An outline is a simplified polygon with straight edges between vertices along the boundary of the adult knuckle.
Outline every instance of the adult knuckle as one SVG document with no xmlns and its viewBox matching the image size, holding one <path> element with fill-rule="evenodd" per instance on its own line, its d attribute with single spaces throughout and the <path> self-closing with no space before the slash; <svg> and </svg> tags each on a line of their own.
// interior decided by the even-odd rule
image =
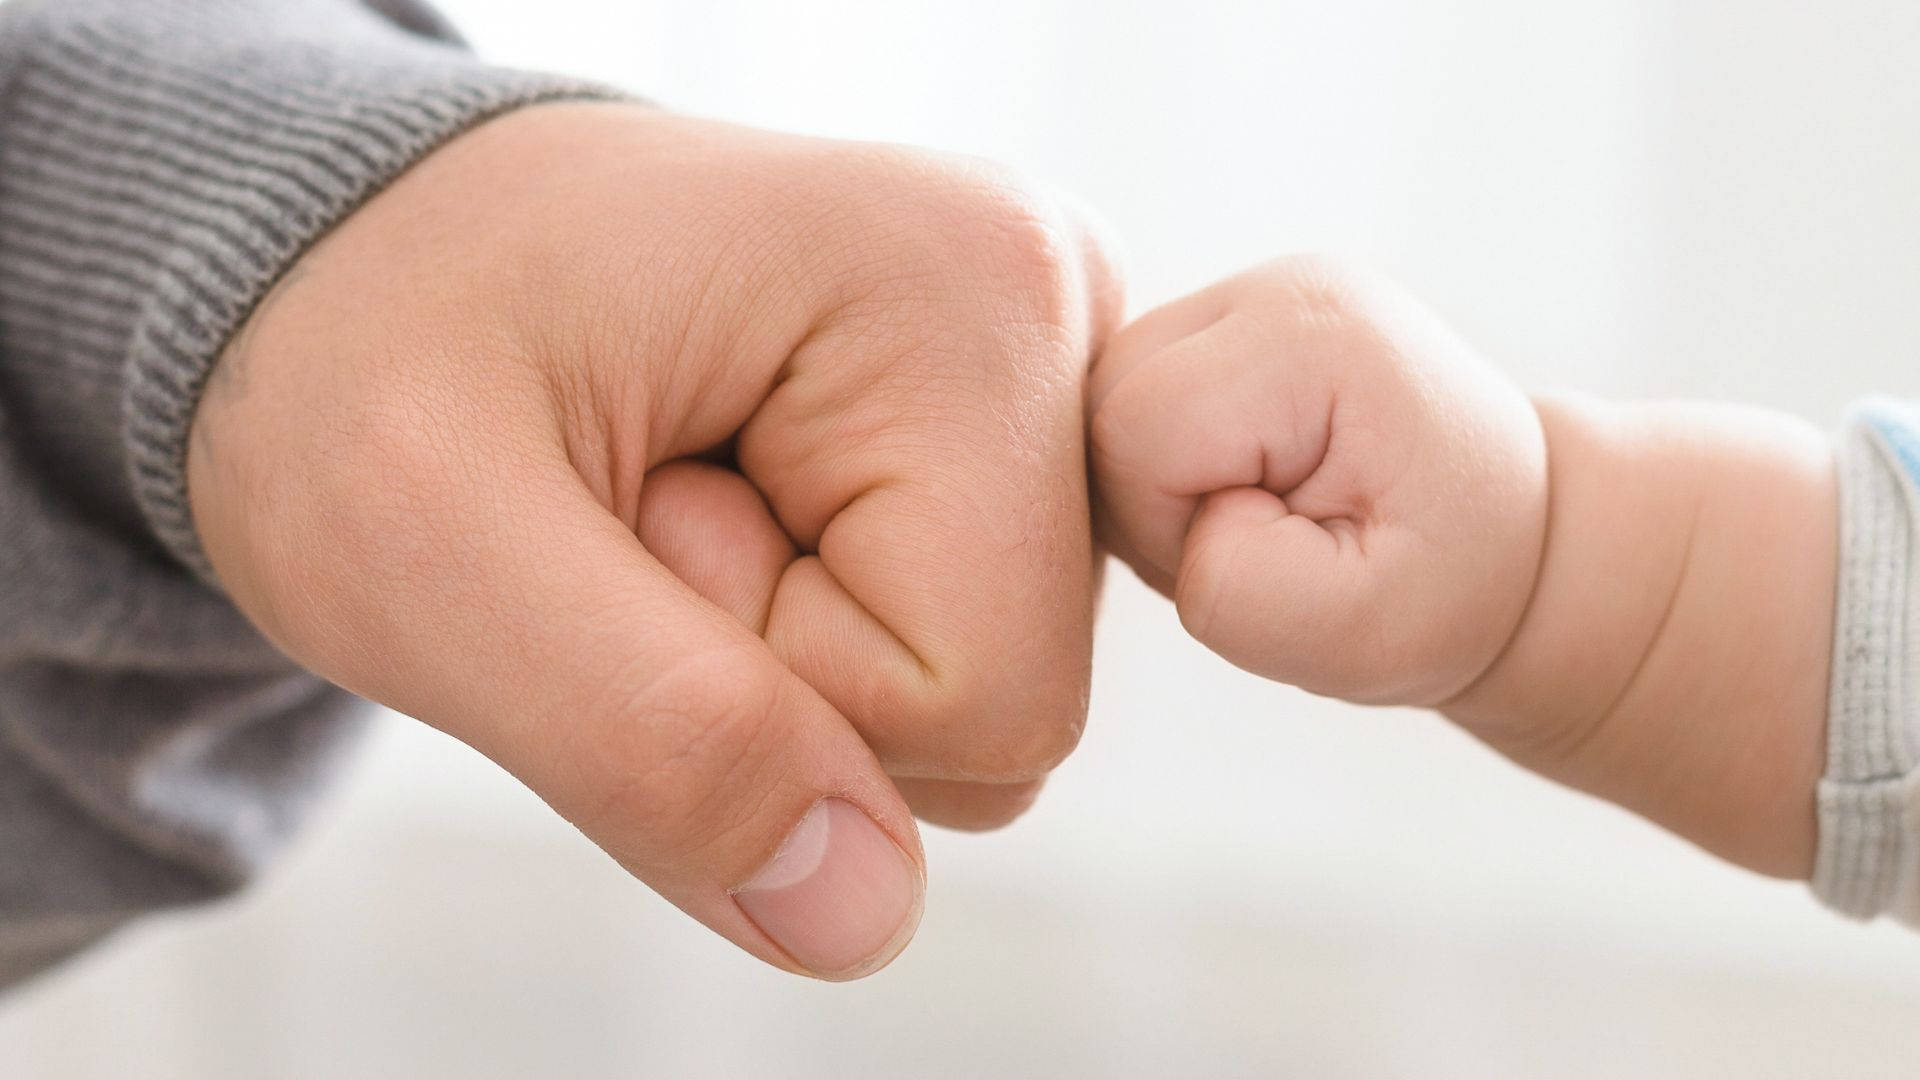
<svg viewBox="0 0 1920 1080">
<path fill-rule="evenodd" d="M 1082 305 L 1074 273 L 1058 235 L 1043 217 L 995 197 L 980 207 L 961 206 L 959 213 L 972 225 L 955 254 L 963 272 L 995 303 L 1008 309 L 1014 319 L 1061 337 L 1074 332 L 1084 320 L 1079 309 Z"/>
<path fill-rule="evenodd" d="M 1000 784 L 1021 783 L 1043 778 L 1069 756 L 1079 741 L 1085 718 L 1085 692 L 1066 693 L 1032 692 L 1011 696 L 995 691 L 993 681 L 981 676 L 949 680 L 936 692 L 937 701 L 930 711 L 930 719 L 936 728 L 949 733 L 947 764 L 957 776 L 973 781 Z"/>
<path fill-rule="evenodd" d="M 746 822 L 753 800 L 742 795 L 761 788 L 777 754 L 777 726 L 784 694 L 778 679 L 723 649 L 693 654 L 662 673 L 638 673 L 596 706 L 586 746 L 575 749 L 607 770 L 603 795 L 584 812 L 588 820 L 604 824 L 646 824 L 648 836 L 668 837 L 675 851 L 656 853 L 674 857 L 708 846 Z M 643 853 L 615 853 L 632 860 Z"/>
<path fill-rule="evenodd" d="M 954 253 L 970 257 L 971 268 L 983 270 L 1025 292 L 1053 294 L 1063 291 L 1069 268 L 1065 243 L 1046 208 L 1026 188 L 1006 179 L 959 183 L 944 192 L 933 208 L 952 234 Z"/>
<path fill-rule="evenodd" d="M 1030 809 L 1037 798 L 1037 794 L 1020 801 L 1010 800 L 956 808 L 946 813 L 938 823 L 948 828 L 966 832 L 989 832 L 1005 827 L 1021 817 Z"/>
<path fill-rule="evenodd" d="M 964 831 L 983 832 L 998 829 L 1016 820 L 1032 808 L 1044 787 L 1043 781 L 1035 780 L 1002 785 L 974 785 L 962 792 L 947 790 L 924 793 L 910 786 L 903 788 L 916 815 L 945 827 Z"/>
<path fill-rule="evenodd" d="M 983 162 L 938 159 L 905 151 L 881 158 L 867 189 L 872 192 L 863 214 L 868 254 L 878 256 L 876 268 L 888 280 L 909 283 L 922 291 L 935 282 L 946 295 L 967 298 L 983 294 L 1020 301 L 1042 317 L 1060 318 L 1074 285 L 1071 246 L 1052 207 L 1030 184 L 1000 168 Z"/>
</svg>

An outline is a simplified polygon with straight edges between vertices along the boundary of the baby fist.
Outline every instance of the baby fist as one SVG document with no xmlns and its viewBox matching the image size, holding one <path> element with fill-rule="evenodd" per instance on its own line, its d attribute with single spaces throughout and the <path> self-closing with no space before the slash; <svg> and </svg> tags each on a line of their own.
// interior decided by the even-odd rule
<svg viewBox="0 0 1920 1080">
<path fill-rule="evenodd" d="M 1186 630 L 1237 666 L 1320 693 L 1362 702 L 1437 705 L 1463 691 L 1492 665 L 1520 622 L 1541 562 L 1548 502 L 1547 451 L 1538 419 L 1527 397 L 1413 300 L 1385 282 L 1314 259 L 1290 259 L 1263 266 L 1155 310 L 1115 337 L 1096 367 L 1090 385 L 1092 460 L 1103 539 L 1151 585 L 1174 599 Z"/>
</svg>

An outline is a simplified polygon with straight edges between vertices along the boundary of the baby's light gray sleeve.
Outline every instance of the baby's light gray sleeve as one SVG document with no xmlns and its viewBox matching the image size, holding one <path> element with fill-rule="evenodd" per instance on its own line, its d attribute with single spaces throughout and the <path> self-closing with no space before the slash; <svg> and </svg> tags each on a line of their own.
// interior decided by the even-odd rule
<svg viewBox="0 0 1920 1080">
<path fill-rule="evenodd" d="M 1840 527 L 1836 605 L 1829 706 L 1827 767 L 1818 791 L 1819 840 L 1813 886 L 1817 895 L 1833 908 L 1860 919 L 1889 914 L 1920 928 L 1920 739 L 1920 666 L 1915 663 L 1919 637 L 1916 538 L 1920 533 L 1920 409 L 1909 403 L 1870 398 L 1852 409 L 1839 448 Z"/>
<path fill-rule="evenodd" d="M 487 68 L 459 49 L 438 16 L 410 0 L 11 0 L 0 5 L 0 986 L 48 965 L 143 912 L 207 899 L 239 886 L 286 837 L 337 758 L 354 724 L 354 702 L 281 657 L 209 583 L 184 494 L 183 463 L 190 414 L 213 359 L 271 283 L 321 234 L 428 151 L 489 116 L 540 100 L 612 96 L 571 80 Z"/>
</svg>

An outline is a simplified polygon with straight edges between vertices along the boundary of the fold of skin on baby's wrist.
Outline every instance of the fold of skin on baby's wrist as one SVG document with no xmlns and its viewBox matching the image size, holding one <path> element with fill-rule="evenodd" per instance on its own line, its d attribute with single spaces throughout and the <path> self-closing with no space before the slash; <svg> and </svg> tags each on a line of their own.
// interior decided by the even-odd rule
<svg viewBox="0 0 1920 1080">
<path fill-rule="evenodd" d="M 1724 858 L 1765 874 L 1804 879 L 1811 873 L 1815 840 L 1814 788 L 1822 771 L 1837 539 L 1835 475 L 1830 445 L 1817 429 L 1783 414 L 1733 406 L 1677 403 L 1619 404 L 1572 397 L 1541 397 L 1535 403 L 1549 442 L 1548 530 L 1539 565 L 1515 570 L 1535 575 L 1531 598 L 1505 649 L 1481 677 L 1441 710 L 1502 753 L 1530 769 L 1633 810 Z"/>
</svg>

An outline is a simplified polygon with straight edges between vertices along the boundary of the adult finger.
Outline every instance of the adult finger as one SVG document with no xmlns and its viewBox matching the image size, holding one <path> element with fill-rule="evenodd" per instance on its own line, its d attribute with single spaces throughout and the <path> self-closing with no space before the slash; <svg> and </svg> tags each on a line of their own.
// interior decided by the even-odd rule
<svg viewBox="0 0 1920 1080">
<path fill-rule="evenodd" d="M 331 466 L 304 480 L 322 490 L 343 484 L 355 497 L 305 499 L 297 505 L 329 508 L 278 533 L 280 543 L 306 545 L 251 608 L 290 653 L 349 688 L 446 730 L 507 768 L 662 896 L 752 953 L 783 967 L 826 978 L 857 977 L 882 965 L 901 949 L 917 924 L 923 888 L 921 853 L 912 819 L 878 763 L 847 721 L 780 662 L 749 628 L 671 574 L 588 492 L 557 447 L 515 425 L 504 407 L 461 431 L 412 415 L 394 429 L 361 433 L 381 449 L 377 465 Z"/>
<path fill-rule="evenodd" d="M 1094 298 L 1115 295 L 1103 260 L 1081 249 L 1053 213 L 989 188 L 892 213 L 922 226 L 887 252 L 890 279 L 833 312 L 793 357 L 785 377 L 739 436 L 741 470 L 766 494 L 776 518 L 806 553 L 783 573 L 770 609 L 766 638 L 778 654 L 849 717 L 895 776 L 1017 784 L 1041 778 L 1072 748 L 1084 723 L 1093 597 L 1093 555 L 1085 490 L 1082 383 L 1090 338 L 1098 333 Z"/>
<path fill-rule="evenodd" d="M 638 504 L 638 536 L 651 554 L 672 574 L 757 633 L 765 631 L 772 598 L 784 571 L 800 554 L 772 516 L 759 492 L 736 471 L 704 462 L 679 459 L 656 468 L 647 475 Z M 985 830 L 1005 825 L 1029 809 L 1043 784 L 1039 780 L 1006 785 L 905 778 L 894 782 L 916 817 L 934 824 L 965 830 Z"/>
</svg>

